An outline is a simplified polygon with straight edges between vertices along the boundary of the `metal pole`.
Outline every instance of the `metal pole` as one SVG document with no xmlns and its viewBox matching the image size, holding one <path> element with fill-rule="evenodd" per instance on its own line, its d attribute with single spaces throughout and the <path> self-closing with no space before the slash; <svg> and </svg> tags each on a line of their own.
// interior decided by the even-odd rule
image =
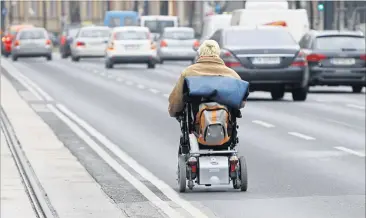
<svg viewBox="0 0 366 218">
<path fill-rule="evenodd" d="M 46 1 L 42 1 L 43 5 L 42 3 L 43 13 L 43 26 L 46 30 L 47 28 L 47 14 L 46 5 Z"/>
<path fill-rule="evenodd" d="M 10 26 L 13 22 L 13 4 L 12 0 L 10 0 L 9 3 L 9 12 L 8 10 L 9 16 L 9 24 Z"/>
<path fill-rule="evenodd" d="M 6 14 L 4 13 L 7 9 L 5 6 L 5 1 L 1 1 L 1 32 L 3 33 L 5 30 L 5 22 Z"/>
</svg>

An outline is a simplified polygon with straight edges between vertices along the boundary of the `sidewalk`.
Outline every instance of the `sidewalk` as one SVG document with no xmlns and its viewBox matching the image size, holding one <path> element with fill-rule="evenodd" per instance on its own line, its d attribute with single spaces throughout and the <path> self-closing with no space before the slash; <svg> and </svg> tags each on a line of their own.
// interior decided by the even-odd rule
<svg viewBox="0 0 366 218">
<path fill-rule="evenodd" d="M 0 180 L 1 187 L 1 213 L 0 217 L 19 218 L 37 218 L 32 208 L 31 203 L 28 196 L 26 192 L 20 176 L 9 148 L 6 142 L 2 130 L 0 135 L 1 143 L 1 181 Z"/>
<path fill-rule="evenodd" d="M 2 75 L 1 82 L 1 104 L 11 123 L 26 155 L 36 175 L 47 195 L 53 207 L 60 218 L 100 218 L 104 217 L 113 218 L 121 218 L 126 217 L 123 213 L 102 190 L 100 186 L 55 135 L 48 125 L 41 119 L 19 95 L 15 89 L 7 79 Z M 11 172 L 9 170 L 1 171 L 1 177 L 7 178 Z M 3 217 L 18 218 L 18 216 L 0 216 Z M 20 206 L 24 211 L 27 209 Z M 8 195 L 15 195 L 13 192 Z M 27 218 L 33 218 L 28 215 Z"/>
</svg>

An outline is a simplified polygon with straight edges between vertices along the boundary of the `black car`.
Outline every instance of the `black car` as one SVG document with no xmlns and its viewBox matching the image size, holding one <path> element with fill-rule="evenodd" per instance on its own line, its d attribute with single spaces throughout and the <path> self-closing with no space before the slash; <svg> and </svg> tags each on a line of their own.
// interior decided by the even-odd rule
<svg viewBox="0 0 366 218">
<path fill-rule="evenodd" d="M 362 32 L 350 31 L 311 31 L 304 35 L 300 42 L 301 49 L 306 53 L 310 73 L 309 84 L 311 86 L 319 85 L 338 86 L 343 85 L 352 87 L 353 92 L 359 93 L 366 84 L 366 64 L 365 37 Z"/>
<path fill-rule="evenodd" d="M 286 91 L 292 92 L 293 101 L 305 101 L 308 93 L 308 71 L 305 57 L 302 53 L 298 44 L 287 30 L 279 27 L 264 26 L 247 27 L 234 26 L 218 30 L 212 35 L 210 39 L 217 41 L 221 48 L 221 57 L 224 61 L 226 65 L 236 71 L 242 79 L 250 82 L 250 91 L 264 91 L 271 92 L 272 99 L 277 100 L 282 99 Z"/>
<path fill-rule="evenodd" d="M 79 30 L 82 26 L 81 24 L 70 24 L 65 27 L 61 35 L 60 40 L 59 47 L 59 51 L 62 57 L 62 58 L 66 58 L 70 56 L 71 54 L 71 50 L 70 46 L 72 42 L 74 37 L 75 37 Z"/>
</svg>

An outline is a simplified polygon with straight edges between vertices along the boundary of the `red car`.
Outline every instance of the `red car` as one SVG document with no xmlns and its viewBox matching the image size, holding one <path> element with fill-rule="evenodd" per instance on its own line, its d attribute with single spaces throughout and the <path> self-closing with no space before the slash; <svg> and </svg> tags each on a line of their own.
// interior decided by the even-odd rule
<svg viewBox="0 0 366 218">
<path fill-rule="evenodd" d="M 7 32 L 2 38 L 2 52 L 7 58 L 11 53 L 12 41 L 14 37 L 21 29 L 26 28 L 31 28 L 35 26 L 26 24 L 24 25 L 15 25 L 11 26 Z"/>
</svg>

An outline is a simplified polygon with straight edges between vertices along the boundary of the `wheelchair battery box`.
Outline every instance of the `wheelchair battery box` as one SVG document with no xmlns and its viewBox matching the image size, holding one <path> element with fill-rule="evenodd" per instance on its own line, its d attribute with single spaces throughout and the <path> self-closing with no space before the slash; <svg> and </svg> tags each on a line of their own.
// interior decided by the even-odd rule
<svg viewBox="0 0 366 218">
<path fill-rule="evenodd" d="M 230 183 L 229 174 L 229 158 L 225 156 L 201 156 L 198 161 L 199 167 L 199 179 L 198 183 L 201 185 L 210 185 L 208 184 L 215 185 L 228 184 Z"/>
</svg>

